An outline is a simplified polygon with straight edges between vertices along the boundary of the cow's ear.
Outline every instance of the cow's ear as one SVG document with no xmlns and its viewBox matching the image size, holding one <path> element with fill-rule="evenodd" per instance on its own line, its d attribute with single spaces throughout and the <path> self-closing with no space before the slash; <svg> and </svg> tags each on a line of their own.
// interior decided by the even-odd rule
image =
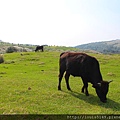
<svg viewBox="0 0 120 120">
<path fill-rule="evenodd" d="M 101 83 L 96 83 L 100 86 L 98 87 L 101 87 Z"/>
<path fill-rule="evenodd" d="M 108 83 L 113 82 L 113 80 L 109 80 Z"/>
</svg>

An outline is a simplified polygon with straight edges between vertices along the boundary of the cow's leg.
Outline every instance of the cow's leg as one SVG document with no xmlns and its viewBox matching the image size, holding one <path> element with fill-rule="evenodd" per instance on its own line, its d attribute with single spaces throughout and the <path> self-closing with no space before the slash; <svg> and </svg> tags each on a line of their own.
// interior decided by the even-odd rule
<svg viewBox="0 0 120 120">
<path fill-rule="evenodd" d="M 84 83 L 84 87 L 86 96 L 89 96 L 88 89 L 88 83 Z"/>
<path fill-rule="evenodd" d="M 89 96 L 88 87 L 88 82 L 85 81 L 85 79 L 83 79 L 83 84 L 84 84 L 82 88 L 82 93 L 84 93 L 85 92 L 86 96 Z M 85 90 L 86 91 L 84 91 L 84 90 Z"/>
<path fill-rule="evenodd" d="M 81 92 L 84 93 L 84 88 L 85 88 L 83 84 L 83 86 Z"/>
<path fill-rule="evenodd" d="M 88 85 L 84 85 L 82 88 L 82 92 L 83 94 L 85 89 L 85 92 L 86 96 L 89 96 L 89 93 L 87 87 L 88 89 Z"/>
<path fill-rule="evenodd" d="M 61 90 L 61 83 L 64 72 L 61 72 L 60 70 L 59 79 L 58 90 Z"/>
<path fill-rule="evenodd" d="M 67 88 L 68 90 L 72 90 L 71 89 L 69 85 L 69 78 L 70 74 L 66 72 L 65 77 Z"/>
<path fill-rule="evenodd" d="M 85 86 L 85 92 L 86 96 L 89 96 L 88 87 L 88 83 L 86 83 Z"/>
</svg>

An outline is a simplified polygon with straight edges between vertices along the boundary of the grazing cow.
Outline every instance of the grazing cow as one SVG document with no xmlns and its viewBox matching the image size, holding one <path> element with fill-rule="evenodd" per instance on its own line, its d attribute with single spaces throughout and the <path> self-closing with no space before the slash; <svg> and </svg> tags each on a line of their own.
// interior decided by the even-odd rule
<svg viewBox="0 0 120 120">
<path fill-rule="evenodd" d="M 88 89 L 88 82 L 90 82 L 95 89 L 98 96 L 102 102 L 106 102 L 107 100 L 106 96 L 108 92 L 109 87 L 109 83 L 112 81 L 103 81 L 102 76 L 100 72 L 99 64 L 96 58 L 93 57 L 83 53 L 67 52 L 63 52 L 65 53 L 61 53 L 59 63 L 60 68 L 59 69 L 59 79 L 58 90 L 61 90 L 61 83 L 64 72 L 66 71 L 65 76 L 66 83 L 67 87 L 68 90 L 72 90 L 71 89 L 69 85 L 69 76 L 71 75 L 75 77 L 77 76 L 81 77 L 84 85 L 83 84 L 82 90 L 83 94 L 85 91 L 86 96 L 89 96 Z"/>
<path fill-rule="evenodd" d="M 43 52 L 44 51 L 43 46 L 37 46 L 35 50 L 36 53 L 39 49 L 40 50 Z"/>
</svg>

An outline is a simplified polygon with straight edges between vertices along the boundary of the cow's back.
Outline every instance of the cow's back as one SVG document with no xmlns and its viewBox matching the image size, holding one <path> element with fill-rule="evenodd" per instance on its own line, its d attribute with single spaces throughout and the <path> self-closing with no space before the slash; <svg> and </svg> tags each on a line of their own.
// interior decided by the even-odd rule
<svg viewBox="0 0 120 120">
<path fill-rule="evenodd" d="M 71 75 L 76 76 L 84 76 L 90 78 L 88 79 L 92 79 L 91 76 L 93 77 L 102 79 L 101 75 L 98 61 L 96 60 L 97 59 L 84 53 L 74 52 L 65 52 L 61 54 L 60 59 L 60 66 L 65 69 L 65 71 L 69 72 Z"/>
<path fill-rule="evenodd" d="M 60 65 L 60 68 L 63 69 L 64 67 L 64 70 L 70 73 L 74 76 L 80 76 L 80 74 L 82 71 L 81 72 L 82 66 L 84 69 L 83 64 L 84 66 L 83 61 L 84 63 L 87 56 L 86 54 L 82 53 L 68 52 L 64 52 L 60 54 L 60 63 L 59 61 Z"/>
</svg>

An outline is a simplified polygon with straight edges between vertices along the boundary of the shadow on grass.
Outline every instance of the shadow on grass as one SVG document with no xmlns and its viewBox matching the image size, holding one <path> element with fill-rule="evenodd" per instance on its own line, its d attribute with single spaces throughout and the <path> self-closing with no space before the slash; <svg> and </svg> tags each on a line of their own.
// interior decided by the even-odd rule
<svg viewBox="0 0 120 120">
<path fill-rule="evenodd" d="M 120 103 L 114 101 L 108 98 L 107 99 L 107 103 L 105 103 L 101 102 L 97 95 L 95 96 L 91 94 L 88 96 L 84 95 L 86 94 L 76 92 L 74 91 L 61 91 L 67 93 L 81 100 L 85 100 L 84 101 L 93 105 L 101 106 L 101 107 L 113 109 L 111 110 L 116 111 L 120 111 Z"/>
</svg>

